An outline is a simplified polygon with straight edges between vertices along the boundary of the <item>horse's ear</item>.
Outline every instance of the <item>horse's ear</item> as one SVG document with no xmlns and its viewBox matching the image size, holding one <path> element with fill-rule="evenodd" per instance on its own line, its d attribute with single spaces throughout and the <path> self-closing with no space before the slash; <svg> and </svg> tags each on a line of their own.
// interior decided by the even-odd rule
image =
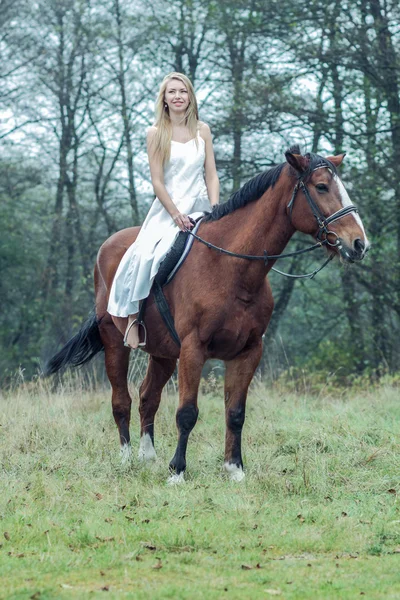
<svg viewBox="0 0 400 600">
<path fill-rule="evenodd" d="M 288 151 L 285 154 L 286 160 L 297 172 L 302 173 L 307 169 L 309 165 L 309 161 L 307 157 L 300 154 L 294 154 Z"/>
<path fill-rule="evenodd" d="M 341 164 L 343 160 L 346 155 L 346 153 L 344 153 L 334 156 L 327 157 L 327 161 L 328 160 L 336 166 L 334 167 L 339 167 Z"/>
</svg>

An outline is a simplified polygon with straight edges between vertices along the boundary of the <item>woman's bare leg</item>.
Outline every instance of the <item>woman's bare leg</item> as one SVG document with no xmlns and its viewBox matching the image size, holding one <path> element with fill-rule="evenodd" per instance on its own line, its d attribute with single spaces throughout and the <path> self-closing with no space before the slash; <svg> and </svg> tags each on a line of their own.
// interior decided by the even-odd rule
<svg viewBox="0 0 400 600">
<path fill-rule="evenodd" d="M 137 318 L 137 314 L 128 316 L 128 324 L 125 333 L 124 340 L 124 344 L 128 346 L 132 349 L 137 349 L 139 344 L 139 327 L 138 323 L 133 324 L 136 318 Z"/>
</svg>

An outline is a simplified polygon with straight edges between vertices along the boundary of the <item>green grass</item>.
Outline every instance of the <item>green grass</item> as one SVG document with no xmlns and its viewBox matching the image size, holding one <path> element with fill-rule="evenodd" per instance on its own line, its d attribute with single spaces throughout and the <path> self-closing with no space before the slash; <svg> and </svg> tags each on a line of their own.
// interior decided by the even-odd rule
<svg viewBox="0 0 400 600">
<path fill-rule="evenodd" d="M 223 402 L 220 392 L 212 391 L 200 397 L 200 419 L 189 441 L 187 482 L 181 487 L 167 487 L 167 466 L 177 443 L 174 421 L 176 395 L 166 392 L 156 421 L 157 462 L 149 466 L 140 465 L 135 458 L 129 467 L 119 465 L 116 429 L 112 417 L 108 391 L 84 391 L 71 383 L 53 393 L 42 384 L 26 385 L 0 398 L 0 598 L 160 598 L 199 599 L 280 597 L 285 598 L 400 598 L 400 524 L 399 495 L 400 406 L 398 390 L 388 387 L 368 392 L 314 397 L 270 392 L 258 383 L 251 389 L 243 438 L 246 482 L 234 485 L 222 475 L 224 427 Z M 135 456 L 138 443 L 137 395 L 135 389 L 132 428 Z"/>
</svg>

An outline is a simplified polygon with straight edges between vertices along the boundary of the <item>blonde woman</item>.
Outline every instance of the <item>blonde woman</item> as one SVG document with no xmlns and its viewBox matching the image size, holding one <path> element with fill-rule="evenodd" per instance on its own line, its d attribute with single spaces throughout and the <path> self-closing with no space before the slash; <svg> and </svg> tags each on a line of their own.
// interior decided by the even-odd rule
<svg viewBox="0 0 400 600">
<path fill-rule="evenodd" d="M 219 202 L 219 181 L 216 169 L 210 128 L 198 119 L 198 107 L 193 87 L 189 79 L 181 73 L 172 72 L 162 80 L 156 104 L 156 124 L 149 128 L 147 135 L 147 148 L 153 187 L 156 196 L 136 240 L 123 256 L 112 285 L 107 312 L 116 317 L 129 317 L 124 339 L 124 344 L 135 350 L 140 344 L 140 331 L 136 317 L 139 307 L 139 301 L 147 297 L 160 264 L 174 242 L 179 231 L 192 226 L 189 217 L 196 218 Z"/>
</svg>

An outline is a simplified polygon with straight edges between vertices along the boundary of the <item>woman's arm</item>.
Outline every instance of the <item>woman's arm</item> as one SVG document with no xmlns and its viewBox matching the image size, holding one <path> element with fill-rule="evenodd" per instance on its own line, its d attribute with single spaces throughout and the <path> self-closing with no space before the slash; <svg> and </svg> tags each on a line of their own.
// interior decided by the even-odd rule
<svg viewBox="0 0 400 600">
<path fill-rule="evenodd" d="M 191 229 L 192 225 L 188 217 L 180 212 L 170 197 L 165 186 L 163 169 L 161 161 L 156 155 L 154 151 L 153 142 L 156 131 L 156 127 L 151 127 L 147 133 L 147 149 L 152 183 L 155 194 L 176 224 L 181 230 Z"/>
<path fill-rule="evenodd" d="M 205 142 L 205 149 L 206 155 L 204 167 L 205 167 L 205 178 L 209 199 L 212 206 L 213 206 L 219 203 L 219 180 L 216 168 L 213 146 L 211 131 L 208 125 L 203 122 L 200 127 L 200 134 Z"/>
</svg>

